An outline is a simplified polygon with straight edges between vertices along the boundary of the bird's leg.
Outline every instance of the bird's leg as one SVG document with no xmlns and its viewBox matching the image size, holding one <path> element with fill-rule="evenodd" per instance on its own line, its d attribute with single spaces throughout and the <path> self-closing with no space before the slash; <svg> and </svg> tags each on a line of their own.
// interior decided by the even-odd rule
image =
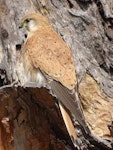
<svg viewBox="0 0 113 150">
<path fill-rule="evenodd" d="M 23 87 L 26 88 L 27 87 L 29 87 L 38 88 L 36 87 L 40 88 L 43 86 L 37 83 L 39 82 L 27 82 L 25 83 L 24 83 Z"/>
</svg>

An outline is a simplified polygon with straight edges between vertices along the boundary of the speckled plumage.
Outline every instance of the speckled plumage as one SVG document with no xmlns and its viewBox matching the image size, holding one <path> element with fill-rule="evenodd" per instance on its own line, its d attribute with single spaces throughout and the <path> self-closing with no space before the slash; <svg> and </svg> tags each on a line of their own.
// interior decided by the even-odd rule
<svg viewBox="0 0 113 150">
<path fill-rule="evenodd" d="M 56 80 L 60 82 L 65 86 L 70 89 L 74 88 L 74 87 L 76 83 L 76 77 L 75 72 L 74 61 L 72 53 L 70 49 L 65 43 L 59 36 L 50 26 L 45 26 L 47 27 L 43 27 L 34 32 L 31 37 L 28 38 L 23 48 L 23 54 L 25 54 L 24 57 L 26 57 L 26 53 L 34 67 L 35 68 L 39 68 L 49 75 L 51 77 Z"/>
<path fill-rule="evenodd" d="M 42 71 L 43 71 L 51 78 L 57 81 L 58 81 L 64 86 L 70 90 L 74 89 L 77 80 L 76 79 L 74 60 L 73 55 L 71 50 L 57 33 L 53 30 L 48 21 L 46 18 L 39 14 L 33 13 L 34 14 L 29 14 L 24 17 L 21 24 L 26 28 L 28 32 L 28 36 L 23 46 L 22 51 L 24 66 L 25 70 L 30 81 L 37 81 L 38 68 Z M 61 111 L 63 117 L 70 136 L 73 136 L 74 140 L 76 140 L 76 135 L 75 130 L 73 124 L 69 115 L 61 103 L 59 103 Z"/>
</svg>

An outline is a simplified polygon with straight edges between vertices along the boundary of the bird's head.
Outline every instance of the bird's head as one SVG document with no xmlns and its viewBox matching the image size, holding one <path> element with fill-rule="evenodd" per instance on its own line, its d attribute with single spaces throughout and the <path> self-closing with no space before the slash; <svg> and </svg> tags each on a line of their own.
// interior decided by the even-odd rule
<svg viewBox="0 0 113 150">
<path fill-rule="evenodd" d="M 20 25 L 19 28 L 23 28 L 23 27 L 29 32 L 33 32 L 41 28 L 49 25 L 49 23 L 48 19 L 41 15 L 42 14 L 36 13 L 31 13 L 33 14 L 29 14 L 23 17 Z"/>
</svg>

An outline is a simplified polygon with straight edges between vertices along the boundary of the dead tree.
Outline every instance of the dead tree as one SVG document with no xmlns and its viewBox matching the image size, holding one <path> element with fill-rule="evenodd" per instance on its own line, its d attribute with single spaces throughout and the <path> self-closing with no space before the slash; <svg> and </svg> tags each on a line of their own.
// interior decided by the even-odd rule
<svg viewBox="0 0 113 150">
<path fill-rule="evenodd" d="M 20 20 L 25 14 L 38 11 L 49 19 L 53 27 L 65 41 L 73 51 L 74 56 L 78 82 L 78 92 L 82 105 L 87 123 L 91 131 L 98 139 L 86 139 L 90 143 L 86 143 L 88 149 L 93 149 L 97 150 L 106 149 L 112 149 L 113 133 L 113 57 L 113 4 L 112 0 L 63 0 L 26 0 L 22 1 L 16 0 L 15 1 L 9 0 L 1 0 L 0 3 L 0 150 L 22 150 L 26 149 L 27 150 L 31 149 L 36 150 L 38 149 L 43 150 L 58 150 L 75 149 L 69 137 L 64 124 L 58 107 L 57 106 L 57 99 L 50 95 L 48 90 L 44 88 L 23 88 L 22 84 L 26 78 L 23 69 L 23 63 L 21 57 L 21 46 L 24 40 L 25 36 L 18 28 Z M 13 86 L 15 82 L 17 85 Z"/>
</svg>

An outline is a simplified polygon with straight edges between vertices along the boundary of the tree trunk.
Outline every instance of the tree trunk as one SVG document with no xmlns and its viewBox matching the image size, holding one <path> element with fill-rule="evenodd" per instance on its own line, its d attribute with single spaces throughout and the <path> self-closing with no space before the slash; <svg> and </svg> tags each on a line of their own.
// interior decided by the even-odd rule
<svg viewBox="0 0 113 150">
<path fill-rule="evenodd" d="M 113 135 L 113 57 L 113 4 L 112 0 L 69 0 L 26 0 L 22 1 L 16 0 L 15 1 L 9 0 L 0 0 L 0 73 L 0 138 L 0 150 L 49 150 L 65 150 L 69 149 L 73 150 L 75 149 L 68 134 L 59 110 L 57 106 L 57 99 L 50 95 L 48 90 L 44 88 L 21 88 L 26 79 L 24 72 L 22 59 L 21 56 L 21 46 L 25 38 L 23 32 L 18 28 L 21 18 L 26 14 L 38 11 L 49 19 L 52 26 L 62 37 L 72 50 L 74 56 L 78 82 L 78 92 L 83 108 L 86 121 L 91 131 L 98 139 L 103 140 L 103 149 L 112 149 Z M 88 149 L 102 150 L 100 142 L 93 142 L 88 145 Z M 14 82 L 18 82 L 17 86 L 13 86 Z M 105 142 L 107 146 L 104 147 Z"/>
</svg>

